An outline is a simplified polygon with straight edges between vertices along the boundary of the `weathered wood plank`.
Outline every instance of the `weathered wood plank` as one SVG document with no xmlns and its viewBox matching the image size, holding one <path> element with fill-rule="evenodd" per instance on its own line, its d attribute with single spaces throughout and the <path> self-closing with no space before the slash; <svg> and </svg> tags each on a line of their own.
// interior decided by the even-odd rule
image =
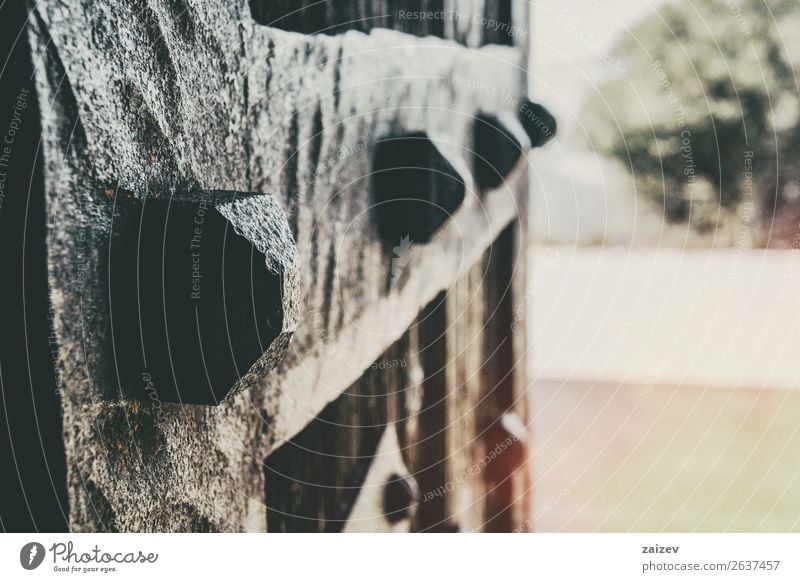
<svg viewBox="0 0 800 582">
<path fill-rule="evenodd" d="M 87 0 L 36 3 L 31 33 L 42 112 L 48 215 L 53 226 L 48 239 L 52 297 L 66 389 L 64 398 L 72 522 L 75 529 L 166 530 L 184 529 L 259 530 L 266 524 L 262 459 L 298 432 L 359 377 L 409 327 L 423 305 L 452 284 L 515 216 L 518 199 L 513 189 L 504 187 L 480 197 L 469 183 L 464 202 L 428 245 L 417 245 L 396 285 L 390 285 L 393 258 L 378 234 L 368 205 L 374 143 L 390 134 L 424 131 L 439 136 L 463 162 L 468 183 L 473 116 L 479 111 L 495 112 L 510 105 L 491 91 L 464 90 L 453 79 L 479 79 L 507 95 L 524 95 L 524 51 L 509 47 L 488 47 L 475 51 L 441 39 L 412 37 L 393 31 L 305 37 L 255 24 L 245 2 L 165 2 L 116 2 L 104 7 Z M 108 243 L 116 195 L 195 202 L 210 192 L 257 192 L 267 194 L 234 201 L 220 196 L 211 204 L 266 256 L 295 257 L 297 277 L 284 286 L 289 307 L 299 317 L 291 346 L 278 368 L 270 357 L 239 382 L 238 394 L 216 408 L 173 405 L 160 401 L 156 382 L 153 403 L 110 402 L 100 399 L 116 381 L 110 347 L 105 279 Z M 293 240 L 278 235 L 266 217 L 269 204 L 281 209 Z"/>
<path fill-rule="evenodd" d="M 530 478 L 526 461 L 525 349 L 515 312 L 521 288 L 517 284 L 521 255 L 518 223 L 509 225 L 475 265 L 467 269 L 452 287 L 424 308 L 403 337 L 372 365 L 362 377 L 299 434 L 267 458 L 265 477 L 270 531 L 340 531 L 386 425 L 398 426 L 401 450 L 419 491 L 419 501 L 412 523 L 412 531 L 512 531 L 524 523 L 529 508 Z"/>
</svg>

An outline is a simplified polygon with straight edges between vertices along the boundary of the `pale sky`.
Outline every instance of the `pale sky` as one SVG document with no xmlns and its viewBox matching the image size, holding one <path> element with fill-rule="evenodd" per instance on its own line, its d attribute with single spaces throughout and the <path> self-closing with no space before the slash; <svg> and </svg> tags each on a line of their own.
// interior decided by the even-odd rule
<svg viewBox="0 0 800 582">
<path fill-rule="evenodd" d="M 616 74 L 614 68 L 608 64 L 611 59 L 610 51 L 617 38 L 625 33 L 626 29 L 653 12 L 666 0 L 543 0 L 532 0 L 533 36 L 531 68 L 531 91 L 535 98 L 540 100 L 550 108 L 559 120 L 560 127 L 566 132 L 576 120 L 576 114 L 587 91 L 591 91 L 593 83 L 608 75 Z"/>
<path fill-rule="evenodd" d="M 592 53 L 576 30 L 594 38 L 602 50 L 608 51 L 616 37 L 624 32 L 626 28 L 654 11 L 664 0 L 576 0 L 532 0 L 532 11 L 534 22 L 534 44 L 532 48 L 535 57 L 540 64 L 567 59 L 580 58 Z M 574 27 L 569 29 L 559 20 L 559 16 L 565 9 L 578 17 Z"/>
</svg>

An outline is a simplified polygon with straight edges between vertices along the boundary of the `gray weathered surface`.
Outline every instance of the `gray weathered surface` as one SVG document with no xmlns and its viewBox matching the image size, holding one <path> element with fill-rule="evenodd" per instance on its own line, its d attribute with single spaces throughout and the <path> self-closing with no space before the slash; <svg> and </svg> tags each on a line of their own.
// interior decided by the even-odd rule
<svg viewBox="0 0 800 582">
<path fill-rule="evenodd" d="M 50 235 L 51 288 L 61 352 L 72 525 L 77 530 L 263 530 L 266 522 L 262 460 L 274 448 L 298 432 L 406 331 L 422 306 L 457 280 L 519 212 L 514 190 L 505 186 L 480 197 L 470 182 L 466 201 L 428 246 L 416 246 L 403 275 L 389 290 L 391 259 L 377 235 L 368 205 L 372 145 L 385 135 L 425 130 L 449 145 L 469 173 L 471 123 L 479 110 L 498 112 L 512 106 L 499 96 L 524 94 L 524 53 L 516 48 L 489 46 L 476 51 L 434 37 L 418 38 L 387 30 L 309 37 L 260 26 L 251 19 L 245 1 L 59 2 L 44 0 L 33 9 L 32 32 L 42 113 Z M 112 204 L 108 189 L 131 192 L 134 196 L 191 199 L 197 191 L 263 192 L 269 196 L 219 202 L 218 209 L 239 231 L 269 254 L 296 261 L 297 277 L 286 289 L 300 319 L 286 355 L 275 369 L 273 360 L 251 373 L 245 390 L 216 408 L 101 401 L 99 386 L 116 381 L 110 371 L 103 277 Z M 293 241 L 261 219 L 272 199 L 285 213 Z M 466 90 L 457 79 L 472 79 L 497 90 Z"/>
</svg>

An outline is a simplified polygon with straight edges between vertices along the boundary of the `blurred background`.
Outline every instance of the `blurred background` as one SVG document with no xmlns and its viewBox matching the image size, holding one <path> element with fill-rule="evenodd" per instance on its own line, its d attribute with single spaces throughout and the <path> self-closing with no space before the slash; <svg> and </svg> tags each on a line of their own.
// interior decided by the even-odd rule
<svg viewBox="0 0 800 582">
<path fill-rule="evenodd" d="M 533 3 L 532 94 L 554 112 L 559 121 L 559 136 L 533 158 L 531 227 L 535 246 L 531 271 L 535 305 L 531 316 L 535 493 L 535 531 L 800 531 L 800 342 L 800 118 L 800 3 L 796 0 L 538 0 Z"/>
</svg>

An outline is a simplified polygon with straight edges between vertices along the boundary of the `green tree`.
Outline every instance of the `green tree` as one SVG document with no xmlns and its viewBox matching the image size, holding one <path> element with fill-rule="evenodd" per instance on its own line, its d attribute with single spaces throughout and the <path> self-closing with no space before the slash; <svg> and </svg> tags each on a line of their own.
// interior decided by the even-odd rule
<svg viewBox="0 0 800 582">
<path fill-rule="evenodd" d="M 638 193 L 661 207 L 668 221 L 689 222 L 700 231 L 710 230 L 742 212 L 743 204 L 752 202 L 753 222 L 765 233 L 770 232 L 777 212 L 800 215 L 800 136 L 800 83 L 795 65 L 800 63 L 800 42 L 796 39 L 800 26 L 800 4 L 795 0 L 688 0 L 667 5 L 635 26 L 619 40 L 613 52 L 630 74 L 607 79 L 586 101 L 582 118 L 593 146 L 625 163 L 633 172 Z M 747 173 L 752 167 L 753 179 Z"/>
</svg>

